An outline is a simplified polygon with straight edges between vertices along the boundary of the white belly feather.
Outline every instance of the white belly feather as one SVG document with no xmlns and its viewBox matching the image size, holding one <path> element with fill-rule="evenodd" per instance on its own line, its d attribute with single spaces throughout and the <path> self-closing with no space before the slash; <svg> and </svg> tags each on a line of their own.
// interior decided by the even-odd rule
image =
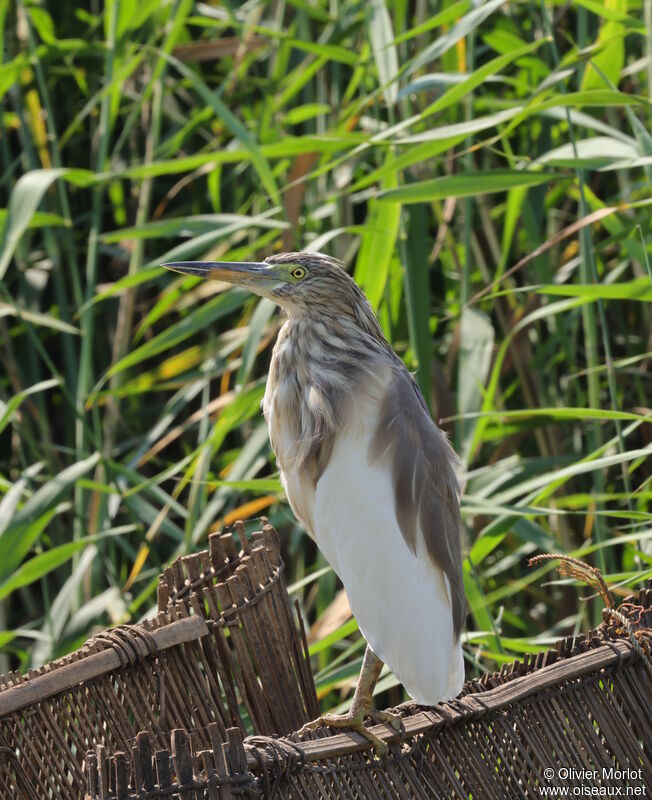
<svg viewBox="0 0 652 800">
<path fill-rule="evenodd" d="M 376 655 L 388 665 L 413 698 L 421 703 L 433 703 L 456 696 L 462 687 L 464 670 L 461 646 L 454 640 L 451 604 L 444 574 L 426 555 L 418 557 L 411 552 L 404 540 L 395 517 L 393 491 L 388 470 L 367 464 L 367 451 L 371 432 L 359 439 L 350 437 L 344 431 L 338 437 L 328 466 L 317 485 L 314 509 L 314 531 L 318 545 L 344 584 L 351 607 L 362 633 Z"/>
<path fill-rule="evenodd" d="M 282 477 L 290 503 L 343 583 L 354 615 L 365 638 L 376 655 L 387 664 L 415 700 L 428 704 L 455 697 L 463 685 L 464 669 L 461 645 L 454 637 L 450 593 L 447 577 L 424 553 L 413 554 L 407 545 L 397 522 L 394 507 L 394 496 L 389 467 L 381 462 L 370 465 L 368 460 L 369 444 L 377 423 L 379 403 L 387 382 L 382 378 L 356 399 L 344 429 L 337 434 L 329 461 L 314 490 L 301 474 L 289 472 Z M 422 543 L 423 538 L 419 530 L 417 540 Z M 285 442 L 289 450 L 293 443 Z"/>
</svg>

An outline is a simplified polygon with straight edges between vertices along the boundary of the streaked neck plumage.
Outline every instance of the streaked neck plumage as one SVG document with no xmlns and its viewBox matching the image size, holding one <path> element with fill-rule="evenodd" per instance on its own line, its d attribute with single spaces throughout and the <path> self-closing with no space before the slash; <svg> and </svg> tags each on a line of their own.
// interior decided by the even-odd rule
<svg viewBox="0 0 652 800">
<path fill-rule="evenodd" d="M 272 444 L 282 469 L 286 473 L 298 469 L 307 469 L 315 484 L 328 462 L 332 440 L 347 419 L 348 405 L 360 384 L 396 358 L 381 333 L 361 331 L 352 317 L 335 319 L 325 312 L 319 319 L 302 314 L 289 316 L 281 330 L 274 348 L 263 406 L 268 423 L 273 414 L 276 429 L 284 432 L 286 441 L 295 443 L 291 453 L 281 440 L 281 434 L 272 435 Z"/>
</svg>

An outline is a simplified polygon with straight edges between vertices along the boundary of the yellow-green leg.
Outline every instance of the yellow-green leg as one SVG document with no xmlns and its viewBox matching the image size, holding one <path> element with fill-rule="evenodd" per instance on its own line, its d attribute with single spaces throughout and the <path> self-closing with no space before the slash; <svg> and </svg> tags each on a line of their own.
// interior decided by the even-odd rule
<svg viewBox="0 0 652 800">
<path fill-rule="evenodd" d="M 365 717 L 369 717 L 376 722 L 381 722 L 389 725 L 398 731 L 402 730 L 403 724 L 400 716 L 389 711 L 373 711 L 371 705 L 373 692 L 384 663 L 374 654 L 371 648 L 367 645 L 359 678 L 349 712 L 343 715 L 325 714 L 313 721 L 304 725 L 300 732 L 307 730 L 313 730 L 323 725 L 339 728 L 349 728 L 356 731 L 372 742 L 377 755 L 385 755 L 388 748 L 387 744 L 369 731 L 364 724 Z"/>
</svg>

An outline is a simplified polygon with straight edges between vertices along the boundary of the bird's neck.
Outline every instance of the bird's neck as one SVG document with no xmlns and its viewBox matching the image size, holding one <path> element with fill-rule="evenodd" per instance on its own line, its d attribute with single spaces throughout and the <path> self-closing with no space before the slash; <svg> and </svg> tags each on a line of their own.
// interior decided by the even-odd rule
<svg viewBox="0 0 652 800">
<path fill-rule="evenodd" d="M 319 316 L 289 316 L 279 334 L 274 353 L 280 360 L 279 366 L 296 373 L 300 380 L 308 380 L 332 371 L 348 374 L 352 379 L 356 372 L 369 370 L 375 360 L 386 360 L 388 346 L 381 333 L 380 338 L 360 328 L 353 319 L 333 318 L 327 313 Z"/>
<path fill-rule="evenodd" d="M 304 472 L 315 485 L 327 463 L 337 432 L 341 430 L 350 416 L 350 401 L 365 387 L 387 373 L 388 356 L 375 340 L 360 331 L 350 331 L 339 322 L 331 324 L 327 318 L 319 319 L 292 316 L 288 319 L 279 333 L 272 357 L 263 404 L 263 411 L 268 422 L 270 438 L 282 471 L 286 476 Z"/>
</svg>

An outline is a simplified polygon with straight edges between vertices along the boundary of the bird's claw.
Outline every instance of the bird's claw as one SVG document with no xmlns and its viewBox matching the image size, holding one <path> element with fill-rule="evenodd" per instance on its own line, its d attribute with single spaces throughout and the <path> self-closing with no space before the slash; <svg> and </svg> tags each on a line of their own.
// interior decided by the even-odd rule
<svg viewBox="0 0 652 800">
<path fill-rule="evenodd" d="M 299 730 L 299 734 L 316 729 L 323 726 L 341 729 L 348 728 L 360 734 L 372 743 L 375 752 L 378 757 L 384 757 L 388 751 L 388 744 L 371 732 L 364 723 L 365 717 L 369 717 L 375 722 L 385 724 L 404 735 L 405 731 L 402 719 L 399 715 L 388 711 L 378 711 L 366 710 L 356 712 L 352 711 L 344 715 L 326 714 L 306 724 Z"/>
<path fill-rule="evenodd" d="M 406 733 L 402 717 L 398 714 L 388 710 L 384 710 L 380 711 L 370 711 L 369 716 L 380 723 L 384 723 L 403 735 Z"/>
<path fill-rule="evenodd" d="M 426 710 L 430 710 L 431 707 L 415 700 L 408 700 L 393 708 L 389 711 L 397 715 L 406 715 L 411 715 Z"/>
</svg>

